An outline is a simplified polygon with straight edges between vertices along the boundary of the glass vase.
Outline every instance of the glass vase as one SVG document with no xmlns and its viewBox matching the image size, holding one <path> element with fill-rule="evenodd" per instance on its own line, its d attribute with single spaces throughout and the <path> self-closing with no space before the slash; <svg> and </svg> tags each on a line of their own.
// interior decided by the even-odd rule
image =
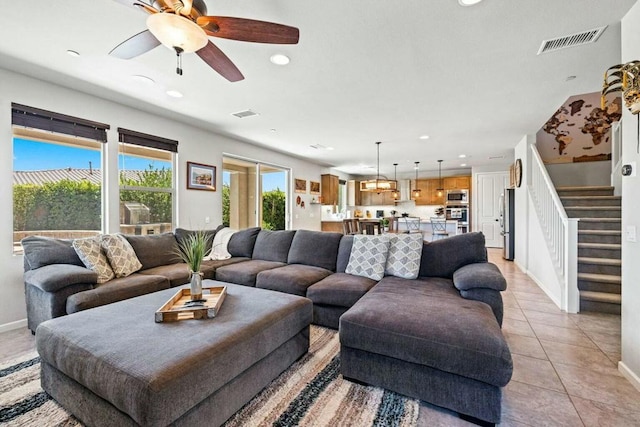
<svg viewBox="0 0 640 427">
<path fill-rule="evenodd" d="M 202 299 L 202 288 L 203 272 L 191 272 L 190 288 L 191 300 L 193 301 L 197 301 Z"/>
</svg>

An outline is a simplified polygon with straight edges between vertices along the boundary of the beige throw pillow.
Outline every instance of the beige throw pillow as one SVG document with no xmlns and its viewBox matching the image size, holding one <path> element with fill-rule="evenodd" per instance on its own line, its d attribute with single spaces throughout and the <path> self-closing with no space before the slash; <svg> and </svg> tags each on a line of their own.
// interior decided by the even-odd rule
<svg viewBox="0 0 640 427">
<path fill-rule="evenodd" d="M 130 243 L 120 234 L 111 234 L 107 235 L 103 235 L 101 239 L 101 243 L 104 250 L 114 272 L 116 277 L 125 277 L 141 269 L 142 265 Z"/>
<path fill-rule="evenodd" d="M 387 259 L 385 271 L 385 275 L 389 275 L 409 279 L 416 279 L 419 273 L 421 256 L 423 245 L 423 237 L 421 233 L 412 233 L 410 234 L 393 234 L 390 239 L 389 253 Z"/>
<path fill-rule="evenodd" d="M 390 243 L 388 235 L 354 235 L 353 245 L 345 272 L 349 274 L 366 277 L 378 281 L 384 277 L 385 268 Z"/>
<path fill-rule="evenodd" d="M 97 283 L 103 283 L 113 279 L 115 275 L 109 263 L 105 254 L 102 249 L 100 237 L 96 236 L 91 238 L 75 239 L 72 244 L 76 252 L 83 263 L 87 267 L 98 274 Z"/>
</svg>

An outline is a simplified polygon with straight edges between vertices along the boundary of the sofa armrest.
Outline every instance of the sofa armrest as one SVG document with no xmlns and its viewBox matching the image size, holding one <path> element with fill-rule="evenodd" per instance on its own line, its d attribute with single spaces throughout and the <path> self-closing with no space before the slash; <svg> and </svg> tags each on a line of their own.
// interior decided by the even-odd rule
<svg viewBox="0 0 640 427">
<path fill-rule="evenodd" d="M 453 281 L 454 285 L 458 290 L 463 291 L 470 290 L 476 288 L 483 288 L 492 289 L 498 291 L 505 291 L 507 285 L 506 280 L 496 265 L 491 263 L 483 262 L 485 263 L 477 263 L 469 264 L 456 270 L 453 275 Z"/>
<path fill-rule="evenodd" d="M 68 286 L 78 284 L 89 284 L 93 285 L 97 283 L 97 274 L 89 269 L 75 265 L 67 264 L 51 264 L 32 270 L 25 272 L 24 277 L 25 283 L 35 286 L 47 292 L 56 292 Z"/>
</svg>

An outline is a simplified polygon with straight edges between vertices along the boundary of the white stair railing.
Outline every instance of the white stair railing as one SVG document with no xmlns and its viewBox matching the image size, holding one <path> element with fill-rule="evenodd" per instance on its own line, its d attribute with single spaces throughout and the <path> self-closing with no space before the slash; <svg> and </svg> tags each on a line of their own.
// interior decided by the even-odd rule
<svg viewBox="0 0 640 427">
<path fill-rule="evenodd" d="M 621 141 L 622 137 L 621 128 L 621 122 L 619 121 L 613 123 L 611 129 L 611 145 L 612 149 L 611 168 L 611 186 L 614 187 L 614 195 L 619 196 L 621 195 L 622 187 L 622 176 L 621 172 L 622 164 L 622 145 Z"/>
<path fill-rule="evenodd" d="M 535 145 L 531 145 L 531 173 L 528 188 L 537 214 L 542 227 L 549 251 L 562 286 L 561 297 L 561 309 L 574 314 L 579 311 L 579 293 L 577 283 L 577 241 L 578 219 L 568 217 Z"/>
</svg>

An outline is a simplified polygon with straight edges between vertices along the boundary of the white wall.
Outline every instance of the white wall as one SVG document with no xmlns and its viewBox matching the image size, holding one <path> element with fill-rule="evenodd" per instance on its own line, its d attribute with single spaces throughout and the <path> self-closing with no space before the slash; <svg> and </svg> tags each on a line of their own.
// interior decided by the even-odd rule
<svg viewBox="0 0 640 427">
<path fill-rule="evenodd" d="M 640 287 L 638 283 L 640 276 L 640 243 L 623 240 L 622 245 L 622 360 L 619 365 L 620 371 L 640 390 L 640 334 L 637 329 L 640 324 Z M 639 174 L 635 177 L 622 177 L 622 221 L 623 233 L 630 225 L 640 229 L 640 220 L 638 216 L 640 209 L 640 189 Z M 636 4 L 622 20 L 622 62 L 640 59 L 640 28 L 638 24 L 640 20 L 640 2 Z M 627 109 L 623 107 L 622 136 L 623 165 L 633 162 L 640 166 L 640 155 L 637 151 L 637 117 L 632 116 Z"/>
<path fill-rule="evenodd" d="M 547 170 L 552 181 L 556 187 L 567 186 L 607 186 L 611 185 L 611 161 L 600 161 L 596 162 L 587 162 L 554 164 L 550 164 L 546 165 Z"/>
<path fill-rule="evenodd" d="M 318 165 L 213 133 L 169 118 L 159 117 L 106 100 L 0 69 L 0 138 L 3 154 L 0 158 L 0 222 L 5 225 L 0 228 L 0 268 L 3 278 L 0 288 L 0 330 L 22 325 L 26 315 L 24 299 L 22 256 L 13 256 L 12 251 L 12 173 L 13 167 L 11 117 L 11 102 L 27 105 L 109 124 L 107 151 L 106 157 L 108 162 L 117 164 L 117 128 L 122 127 L 179 141 L 178 167 L 176 171 L 178 182 L 178 208 L 177 225 L 188 228 L 212 228 L 221 223 L 221 191 L 211 192 L 187 190 L 184 180 L 186 161 L 194 161 L 217 166 L 217 182 L 220 189 L 222 177 L 222 152 L 288 167 L 296 178 L 319 181 L 323 168 Z M 320 230 L 319 207 L 307 205 L 306 209 L 293 209 L 293 228 Z M 118 230 L 118 195 L 114 190 L 107 204 L 110 221 L 107 228 L 111 231 Z M 117 177 L 113 173 L 106 185 L 117 188 Z M 204 223 L 205 215 L 212 219 L 208 225 Z"/>
</svg>

